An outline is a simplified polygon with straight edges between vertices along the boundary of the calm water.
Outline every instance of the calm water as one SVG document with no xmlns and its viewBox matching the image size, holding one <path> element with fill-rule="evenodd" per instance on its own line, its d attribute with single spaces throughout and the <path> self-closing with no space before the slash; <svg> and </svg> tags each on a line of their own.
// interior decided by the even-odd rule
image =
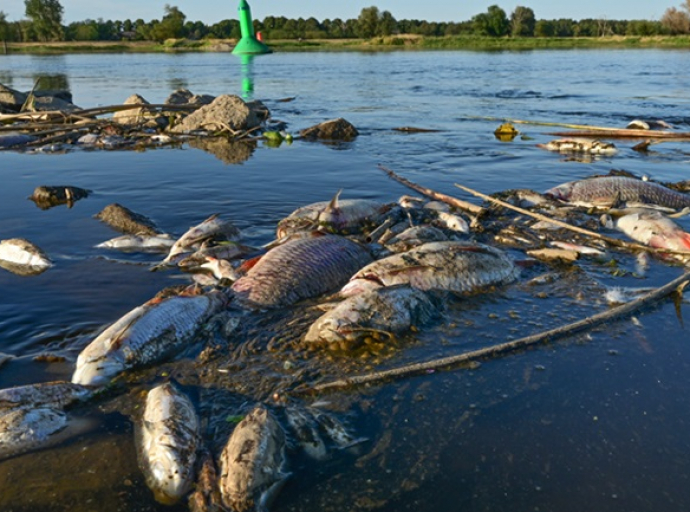
<svg viewBox="0 0 690 512">
<path fill-rule="evenodd" d="M 28 91 L 37 77 L 48 76 L 70 87 L 76 104 L 85 108 L 120 103 L 134 92 L 157 104 L 180 86 L 200 94 L 235 93 L 262 100 L 293 132 L 329 118 L 345 117 L 362 132 L 353 143 L 332 146 L 298 141 L 289 146 L 238 151 L 233 164 L 192 146 L 142 151 L 73 151 L 62 154 L 0 152 L 0 239 L 25 236 L 50 254 L 56 265 L 40 276 L 22 277 L 0 272 L 0 351 L 17 357 L 0 368 L 0 387 L 70 378 L 75 357 L 100 329 L 167 286 L 187 279 L 177 272 L 153 273 L 147 269 L 156 256 L 104 253 L 93 246 L 116 235 L 92 216 L 114 201 L 155 220 L 163 230 L 178 235 L 216 211 L 234 219 L 251 245 L 270 242 L 276 222 L 301 205 L 327 199 L 342 187 L 342 197 L 361 197 L 390 202 L 409 191 L 376 169 L 380 163 L 423 185 L 467 199 L 452 183 L 491 193 L 511 188 L 545 189 L 562 182 L 618 168 L 670 182 L 690 178 L 690 152 L 686 143 L 663 143 L 644 155 L 630 149 L 635 142 L 619 141 L 619 155 L 583 164 L 534 147 L 555 137 L 548 126 L 518 125 L 525 137 L 506 143 L 494 139 L 493 130 L 501 123 L 488 117 L 624 127 L 632 118 L 661 119 L 690 132 L 690 51 L 608 51 L 274 54 L 244 64 L 229 54 L 0 56 L 0 83 Z M 355 510 L 580 511 L 585 505 L 601 511 L 689 510 L 690 506 L 690 339 L 682 321 L 687 307 L 666 302 L 636 317 L 560 343 L 486 363 L 477 369 L 442 372 L 347 393 L 320 396 L 367 441 L 352 451 L 335 451 L 328 461 L 319 463 L 291 454 L 291 479 L 271 509 L 277 511 Z M 77 413 L 90 418 L 95 427 L 59 446 L 0 462 L 0 509 L 13 511 L 72 510 L 186 510 L 156 505 L 137 467 L 131 422 L 144 389 L 165 371 L 185 381 L 205 412 L 215 404 L 234 415 L 244 403 L 268 395 L 264 369 L 280 384 L 286 363 L 321 378 L 438 357 L 523 336 L 604 310 L 603 286 L 658 286 L 678 275 L 682 269 L 653 261 L 644 278 L 614 277 L 606 267 L 583 261 L 548 288 L 548 299 L 525 282 L 549 268 L 528 269 L 520 282 L 493 295 L 452 302 L 444 319 L 378 362 L 302 360 L 287 349 L 250 353 L 235 376 L 207 377 L 219 367 L 199 368 L 190 360 L 141 372 L 130 390 Z M 25 198 L 39 185 L 74 185 L 95 191 L 74 206 L 40 210 Z M 391 129 L 405 125 L 441 131 L 408 135 Z M 34 357 L 47 353 L 65 357 L 65 363 L 38 362 Z M 634 257 L 620 256 L 621 267 L 635 269 Z M 298 318 L 314 314 L 298 308 L 285 314 Z M 260 320 L 248 336 L 263 339 Z M 285 327 L 274 336 L 300 336 Z"/>
</svg>

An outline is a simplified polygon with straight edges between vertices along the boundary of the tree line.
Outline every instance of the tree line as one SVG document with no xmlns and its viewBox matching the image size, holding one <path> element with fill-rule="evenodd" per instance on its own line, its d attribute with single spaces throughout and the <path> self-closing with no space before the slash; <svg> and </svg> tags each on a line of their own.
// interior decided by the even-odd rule
<svg viewBox="0 0 690 512">
<path fill-rule="evenodd" d="M 578 37 L 674 35 L 690 33 L 690 0 L 686 0 L 679 8 L 672 7 L 666 10 L 660 21 L 645 20 L 571 19 L 536 19 L 533 9 L 518 5 L 509 15 L 499 5 L 492 5 L 485 11 L 463 22 L 432 22 L 413 19 L 396 20 L 388 10 L 381 11 L 375 6 L 363 8 L 358 18 L 343 20 L 339 18 L 320 21 L 312 17 L 293 19 L 284 17 L 268 16 L 262 21 L 254 20 L 255 31 L 261 31 L 266 39 L 315 39 L 368 38 L 401 34 L 414 34 L 429 36 L 467 35 L 495 37 Z M 64 10 L 59 0 L 25 0 L 25 20 L 8 21 L 5 14 L 0 10 L 0 40 L 21 42 L 42 41 L 111 41 L 124 40 L 163 41 L 170 38 L 185 38 L 195 40 L 211 38 L 234 39 L 241 37 L 239 21 L 235 19 L 225 19 L 210 25 L 197 21 L 190 21 L 177 6 L 165 5 L 162 18 L 146 21 L 142 19 L 108 20 L 85 20 L 62 25 Z"/>
</svg>

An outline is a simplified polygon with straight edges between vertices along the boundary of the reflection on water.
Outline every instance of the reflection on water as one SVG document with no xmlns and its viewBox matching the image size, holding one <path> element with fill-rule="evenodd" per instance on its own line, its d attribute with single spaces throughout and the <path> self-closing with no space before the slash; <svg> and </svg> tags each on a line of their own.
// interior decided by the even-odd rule
<svg viewBox="0 0 690 512">
<path fill-rule="evenodd" d="M 34 83 L 35 81 L 37 91 L 70 91 L 70 85 L 68 75 L 61 73 L 57 74 L 34 74 Z"/>
<path fill-rule="evenodd" d="M 247 101 L 253 100 L 254 86 L 254 80 L 253 61 L 256 56 L 248 54 L 240 54 L 241 64 L 242 97 Z"/>
<path fill-rule="evenodd" d="M 255 150 L 257 145 L 256 141 L 238 141 L 230 140 L 220 137 L 204 138 L 199 137 L 188 140 L 189 147 L 205 150 L 204 151 L 213 155 L 226 164 L 239 164 L 249 159 Z"/>
</svg>

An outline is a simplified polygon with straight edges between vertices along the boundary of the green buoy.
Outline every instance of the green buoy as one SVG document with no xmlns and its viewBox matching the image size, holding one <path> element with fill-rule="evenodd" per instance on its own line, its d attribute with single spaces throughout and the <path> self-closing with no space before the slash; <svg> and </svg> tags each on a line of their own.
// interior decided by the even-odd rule
<svg viewBox="0 0 690 512">
<path fill-rule="evenodd" d="M 238 14 L 241 31 L 241 38 L 233 50 L 232 54 L 260 54 L 271 53 L 272 51 L 267 45 L 257 39 L 254 33 L 253 22 L 249 5 L 246 0 L 240 0 L 238 8 Z"/>
</svg>

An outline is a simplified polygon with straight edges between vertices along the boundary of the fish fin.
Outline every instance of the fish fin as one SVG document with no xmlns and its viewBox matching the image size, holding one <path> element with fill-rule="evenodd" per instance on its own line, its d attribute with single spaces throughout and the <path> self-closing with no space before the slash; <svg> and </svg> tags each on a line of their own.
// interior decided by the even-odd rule
<svg viewBox="0 0 690 512">
<path fill-rule="evenodd" d="M 333 211 L 338 209 L 339 208 L 338 203 L 339 197 L 343 189 L 340 189 L 334 196 L 329 203 L 324 209 L 323 211 Z"/>
<path fill-rule="evenodd" d="M 218 213 L 214 213 L 203 222 L 207 222 L 217 219 L 219 215 Z"/>
<path fill-rule="evenodd" d="M 242 272 L 246 272 L 248 271 L 256 265 L 263 256 L 264 255 L 259 255 L 244 261 L 238 268 L 238 270 Z"/>
</svg>

